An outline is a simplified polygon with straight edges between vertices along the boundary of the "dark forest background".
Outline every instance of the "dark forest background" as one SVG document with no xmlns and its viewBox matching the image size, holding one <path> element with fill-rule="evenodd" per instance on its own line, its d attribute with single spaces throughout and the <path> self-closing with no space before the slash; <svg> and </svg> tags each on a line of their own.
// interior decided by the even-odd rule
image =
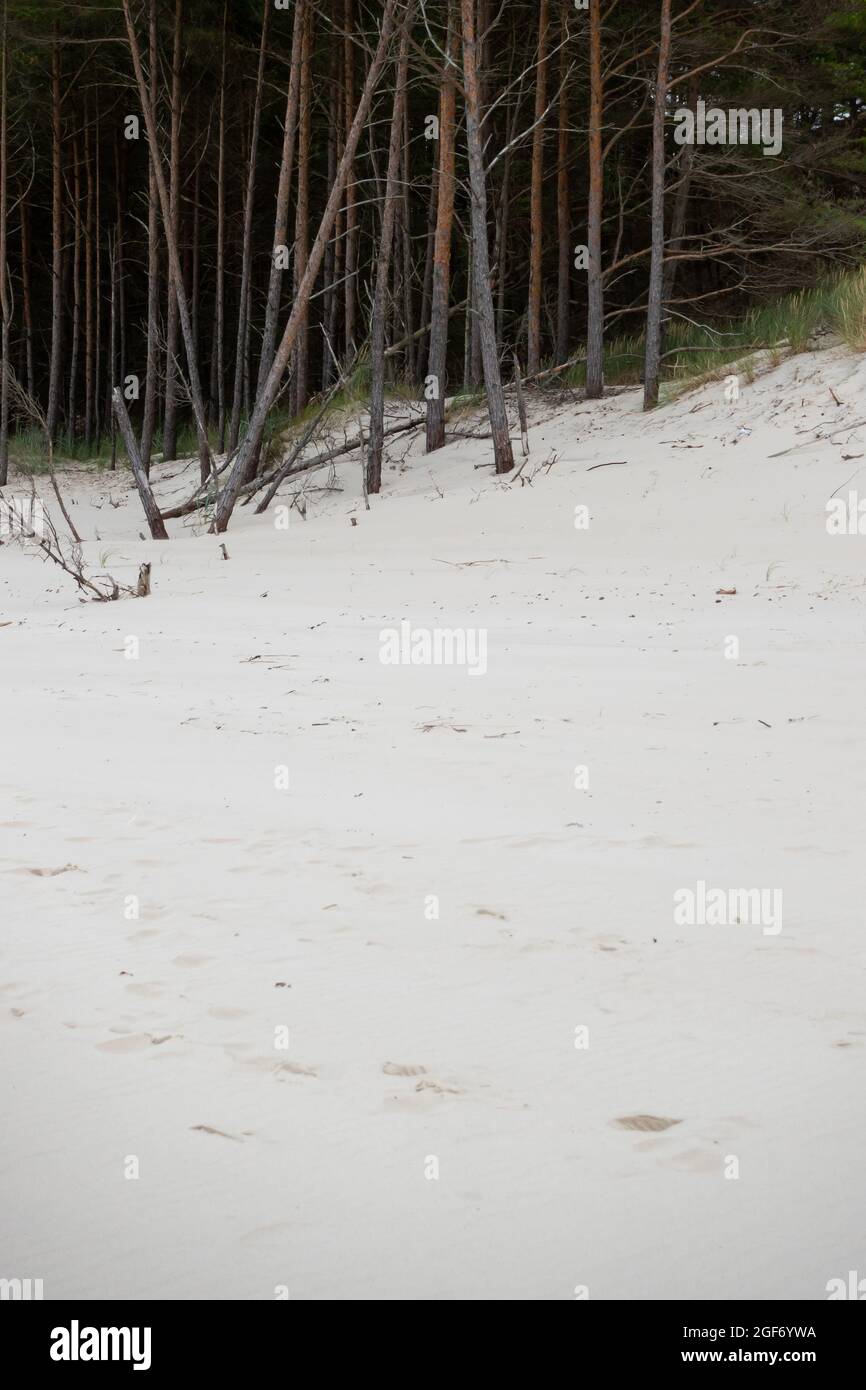
<svg viewBox="0 0 866 1390">
<path fill-rule="evenodd" d="M 3 358 L 19 389 L 4 376 L 1 470 L 40 417 L 57 447 L 76 457 L 118 456 L 112 387 L 121 386 L 144 462 L 195 446 L 194 366 L 209 445 L 219 453 L 244 441 L 258 401 L 264 405 L 265 431 L 349 379 L 422 397 L 432 374 L 445 392 L 495 388 L 491 352 L 502 374 L 532 376 L 565 363 L 593 396 L 615 375 L 623 343 L 632 343 L 637 377 L 669 370 L 665 346 L 695 325 L 719 332 L 753 306 L 804 290 L 862 262 L 866 233 L 866 6 L 862 0 L 606 0 L 581 8 L 569 0 L 430 0 L 395 5 L 366 116 L 308 297 L 298 295 L 389 6 L 353 0 L 90 0 L 10 0 L 0 6 L 3 35 L 2 268 Z M 757 145 L 682 147 L 673 141 L 673 112 L 700 99 L 714 107 L 784 109 L 782 154 L 768 159 Z M 294 306 L 293 340 L 275 391 L 261 395 Z M 167 202 L 160 201 L 141 88 L 150 104 Z M 486 206 L 480 208 L 470 155 L 473 112 Z M 660 302 L 656 368 L 646 354 L 653 331 L 653 298 Z M 260 438 L 251 440 L 243 476 L 260 467 Z M 185 332 L 174 269 L 179 269 L 189 322 Z M 486 255 L 489 304 L 476 277 Z"/>
</svg>

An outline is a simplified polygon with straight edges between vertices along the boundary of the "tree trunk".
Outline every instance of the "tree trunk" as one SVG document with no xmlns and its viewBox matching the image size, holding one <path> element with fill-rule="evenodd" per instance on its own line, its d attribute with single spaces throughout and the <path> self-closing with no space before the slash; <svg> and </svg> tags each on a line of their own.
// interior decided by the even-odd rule
<svg viewBox="0 0 866 1390">
<path fill-rule="evenodd" d="M 445 441 L 445 412 L 451 252 L 455 189 L 455 128 L 456 86 L 455 81 L 456 37 L 453 13 L 449 7 L 449 27 L 446 64 L 441 78 L 439 98 L 439 156 L 437 212 L 434 240 L 430 340 L 427 375 L 433 377 L 434 397 L 427 400 L 426 433 L 426 451 L 430 452 L 443 446 Z"/>
<path fill-rule="evenodd" d="M 588 301 L 586 362 L 586 395 L 589 400 L 602 397 L 604 384 L 604 296 L 602 263 L 603 155 L 602 143 L 603 97 L 601 9 L 602 0 L 590 0 L 589 18 L 590 40 L 590 102 L 587 295 Z"/>
<path fill-rule="evenodd" d="M 496 339 L 487 242 L 487 201 L 481 136 L 479 121 L 479 102 L 476 59 L 474 0 L 461 0 L 464 80 L 470 187 L 474 282 L 488 410 L 492 434 L 496 473 L 500 474 L 512 470 L 514 462 L 509 434 Z"/>
<path fill-rule="evenodd" d="M 244 439 L 241 443 L 231 472 L 219 500 L 215 521 L 216 532 L 225 532 L 247 471 L 249 459 L 258 449 L 268 414 L 276 398 L 296 340 L 302 311 L 308 300 L 323 260 L 325 248 L 336 218 L 337 209 L 344 194 L 348 177 L 392 36 L 397 0 L 385 0 L 378 43 L 368 71 L 362 95 L 349 131 L 337 174 L 326 205 L 307 266 L 268 377 L 255 403 Z"/>
<path fill-rule="evenodd" d="M 569 109 L 567 78 L 568 68 L 568 1 L 561 0 L 560 63 L 559 68 L 560 88 L 558 109 L 557 188 L 557 227 L 558 249 L 556 362 L 562 364 L 568 357 L 570 330 L 571 226 L 568 171 Z"/>
<path fill-rule="evenodd" d="M 93 423 L 95 452 L 99 453 L 102 425 L 101 403 L 102 365 L 102 259 L 101 254 L 102 202 L 102 188 L 100 160 L 99 94 L 97 90 L 93 151 L 94 173 L 94 233 L 93 244 L 94 266 L 94 361 L 93 384 Z"/>
<path fill-rule="evenodd" d="M 644 410 L 653 409 L 658 402 L 661 347 L 662 297 L 663 287 L 665 152 L 665 119 L 669 72 L 671 40 L 671 0 L 662 0 L 659 51 L 653 123 L 652 154 L 652 189 L 651 216 L 652 238 L 646 328 L 646 343 L 644 373 Z"/>
<path fill-rule="evenodd" d="M 215 344 L 214 365 L 217 411 L 218 451 L 223 452 L 225 448 L 226 422 L 225 383 L 225 148 L 226 126 L 225 114 L 226 80 L 227 2 L 224 7 L 219 112 L 217 190 L 217 249 L 215 311 Z"/>
<path fill-rule="evenodd" d="M 243 369 L 248 333 L 248 305 L 251 282 L 252 254 L 252 234 L 256 172 L 269 18 L 271 7 L 269 0 L 264 0 L 260 43 L 244 204 L 241 281 L 239 303 L 239 317 L 235 361 L 234 385 L 229 440 L 229 451 L 235 450 L 239 439 L 243 386 Z"/>
<path fill-rule="evenodd" d="M 21 219 L 22 294 L 27 393 L 33 398 L 35 390 L 35 378 L 33 348 L 33 327 L 30 268 L 30 246 L 29 201 L 26 188 L 22 182 L 20 193 Z"/>
<path fill-rule="evenodd" d="M 0 24 L 0 486 L 6 486 L 8 474 L 9 373 L 11 369 L 9 358 L 11 307 L 7 281 L 8 162 L 8 91 L 7 0 L 3 0 L 2 20 Z"/>
<path fill-rule="evenodd" d="M 429 374 L 429 327 L 431 306 L 436 227 L 438 216 L 438 160 L 431 180 L 430 195 L 428 201 L 425 261 L 421 303 L 421 310 L 417 364 L 419 376 Z"/>
<path fill-rule="evenodd" d="M 332 354 L 336 349 L 336 333 L 339 305 L 337 285 L 338 245 L 340 237 L 341 221 L 339 212 L 333 234 L 329 240 L 324 259 L 323 275 L 325 288 L 322 315 L 323 348 L 322 357 L 322 389 L 326 390 L 330 385 L 336 370 Z M 332 45 L 330 57 L 330 93 L 327 144 L 327 186 L 332 187 L 336 172 L 342 117 L 340 108 L 339 50 Z"/>
<path fill-rule="evenodd" d="M 527 341 L 527 373 L 533 377 L 540 369 L 543 231 L 543 189 L 544 113 L 547 101 L 547 56 L 549 0 L 539 0 L 538 51 L 536 78 L 534 123 L 531 170 L 530 209 L 530 251 Z"/>
<path fill-rule="evenodd" d="M 131 425 L 121 390 L 115 386 L 112 395 L 114 412 L 129 456 L 139 494 L 151 534 L 153 539 L 168 539 L 163 519 L 153 494 L 148 475 L 145 469 Z"/>
<path fill-rule="evenodd" d="M 204 152 L 197 152 L 194 174 L 191 261 L 191 308 L 193 337 L 196 353 L 200 361 L 200 291 L 201 269 L 200 237 L 201 219 L 201 174 Z M 199 105 L 197 100 L 195 114 L 196 146 L 201 127 Z"/>
<path fill-rule="evenodd" d="M 285 115 L 281 162 L 276 205 L 273 244 L 262 346 L 259 364 L 257 396 L 261 391 L 273 361 L 284 269 L 282 252 L 287 246 L 289 206 L 299 102 L 301 57 L 307 0 L 296 0 L 292 40 L 292 59 Z"/>
<path fill-rule="evenodd" d="M 84 296 L 85 318 L 85 372 L 84 395 L 85 414 L 84 431 L 86 449 L 91 451 L 93 443 L 93 403 L 95 339 L 94 334 L 94 268 L 93 245 L 95 232 L 94 219 L 94 184 L 89 117 L 89 105 L 85 105 L 84 158 L 85 170 L 84 262 L 85 266 L 85 285 Z M 70 419 L 69 428 L 71 434 L 75 433 L 75 421 Z"/>
<path fill-rule="evenodd" d="M 60 71 L 60 53 L 57 22 L 53 30 L 52 60 L 52 321 L 47 414 L 47 431 L 52 444 L 56 442 L 60 405 L 62 355 L 62 273 L 63 267 L 62 146 Z"/>
<path fill-rule="evenodd" d="M 344 313 L 345 353 L 347 362 L 355 355 L 355 325 L 357 294 L 356 282 L 358 259 L 357 199 L 354 161 L 349 169 L 346 184 L 345 211 L 345 304 Z M 352 36 L 353 20 L 353 0 L 345 0 L 344 9 L 344 117 L 347 143 L 353 118 L 354 106 L 354 45 Z"/>
<path fill-rule="evenodd" d="M 180 148 L 181 134 L 181 73 L 183 9 L 183 0 L 176 0 L 173 41 L 170 134 L 170 216 L 173 235 L 177 243 L 180 234 L 181 164 Z M 166 352 L 163 445 L 163 459 L 175 459 L 177 452 L 177 400 L 176 396 L 178 337 L 178 304 L 174 286 L 170 276 L 168 286 L 166 324 Z"/>
<path fill-rule="evenodd" d="M 312 9 L 306 9 L 301 50 L 298 141 L 298 181 L 296 207 L 294 268 L 293 281 L 295 293 L 303 277 L 309 254 L 309 207 L 311 128 L 311 59 Z M 300 413 L 308 402 L 308 363 L 309 351 L 308 310 L 304 308 L 301 317 L 294 357 L 293 388 L 292 392 L 294 413 Z"/>
<path fill-rule="evenodd" d="M 117 282 L 118 236 L 116 231 L 113 239 L 109 233 L 110 302 L 109 315 L 109 336 L 108 359 L 109 400 L 117 377 L 116 366 L 117 342 Z M 111 422 L 111 447 L 110 469 L 114 470 L 116 466 L 116 418 L 112 412 L 110 416 Z"/>
<path fill-rule="evenodd" d="M 76 433 L 76 416 L 78 385 L 78 367 L 81 309 L 81 254 L 82 240 L 80 154 L 78 139 L 76 135 L 72 142 L 73 182 L 73 260 L 72 281 L 73 303 L 70 345 L 69 381 L 67 415 L 70 432 Z"/>
<path fill-rule="evenodd" d="M 384 417 L 385 326 L 387 291 L 396 209 L 398 176 L 401 159 L 401 148 L 408 59 L 409 28 L 411 17 L 411 5 L 403 20 L 394 94 L 380 243 L 377 263 L 371 329 L 371 390 L 369 447 L 367 457 L 366 489 L 368 494 L 379 494 L 381 487 Z"/>
<path fill-rule="evenodd" d="M 145 472 L 149 475 L 151 456 L 156 423 L 159 352 L 157 339 L 159 304 L 159 250 L 158 201 L 154 161 L 149 162 L 148 185 L 148 293 L 146 369 L 140 452 Z M 157 0 L 149 0 L 148 22 L 149 42 L 149 68 L 150 100 L 155 110 L 157 98 L 158 55 Z"/>
<path fill-rule="evenodd" d="M 411 181 L 409 165 L 410 161 L 409 149 L 410 139 L 408 101 L 403 102 L 403 129 L 401 159 L 401 182 L 402 190 L 398 205 L 402 252 L 403 334 L 408 340 L 404 364 L 404 372 L 408 381 L 415 381 L 416 374 L 411 233 L 411 214 L 410 193 Z"/>
</svg>

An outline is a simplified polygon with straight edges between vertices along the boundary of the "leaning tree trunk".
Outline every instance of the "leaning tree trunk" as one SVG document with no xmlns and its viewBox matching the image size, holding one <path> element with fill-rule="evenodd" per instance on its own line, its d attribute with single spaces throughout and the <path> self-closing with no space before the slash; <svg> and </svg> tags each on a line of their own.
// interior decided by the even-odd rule
<svg viewBox="0 0 866 1390">
<path fill-rule="evenodd" d="M 377 495 L 381 489 L 384 420 L 385 328 L 388 279 L 394 230 L 408 62 L 409 25 L 411 21 L 411 4 L 404 19 L 399 53 L 394 96 L 380 243 L 377 264 L 371 328 L 371 383 L 370 434 L 367 461 L 366 491 Z"/>
<path fill-rule="evenodd" d="M 538 49 L 530 195 L 530 238 L 527 349 L 527 374 L 535 376 L 540 369 L 541 313 L 542 301 L 543 202 L 544 115 L 547 97 L 547 48 L 549 9 L 549 0 L 540 0 L 538 28 Z"/>
<path fill-rule="evenodd" d="M 466 125 L 469 168 L 474 282 L 488 410 L 491 428 L 496 472 L 500 474 L 511 470 L 514 466 L 496 341 L 487 238 L 487 203 L 481 134 L 479 120 L 479 100 L 476 59 L 474 0 L 461 0 Z"/>
<path fill-rule="evenodd" d="M 254 405 L 246 433 L 239 447 L 233 467 L 218 502 L 214 527 L 219 533 L 226 530 L 252 456 L 259 447 L 267 418 L 277 396 L 296 341 L 302 315 L 321 267 L 327 242 L 333 228 L 339 204 L 343 197 L 362 131 L 391 41 L 398 0 L 385 0 L 378 43 L 370 64 L 361 97 L 351 125 L 333 186 L 325 208 L 307 266 L 268 377 Z"/>
<path fill-rule="evenodd" d="M 652 191 L 651 216 L 652 238 L 647 313 L 644 376 L 644 410 L 652 409 L 658 403 L 661 347 L 664 241 L 665 127 L 665 119 L 669 72 L 671 41 L 671 0 L 662 0 L 661 26 L 653 124 L 652 157 Z"/>
<path fill-rule="evenodd" d="M 589 20 L 590 66 L 589 165 L 587 299 L 586 396 L 590 399 L 600 398 L 603 392 L 604 308 L 601 241 L 603 193 L 603 158 L 602 141 L 603 95 L 601 18 L 601 0 L 590 0 Z"/>
<path fill-rule="evenodd" d="M 149 527 L 153 539 L 168 539 L 163 519 L 154 497 L 148 476 L 144 468 L 135 436 L 133 432 L 121 390 L 116 386 L 112 393 L 113 408 L 129 457 L 138 491 Z"/>
<path fill-rule="evenodd" d="M 426 423 L 426 449 L 429 453 L 445 444 L 445 394 L 449 318 L 450 269 L 455 187 L 455 123 L 456 89 L 455 78 L 456 36 L 449 6 L 449 29 L 446 62 L 441 81 L 439 101 L 439 158 L 437 211 L 434 241 L 430 341 L 427 375 L 432 378 L 433 395 L 428 397 Z"/>
</svg>

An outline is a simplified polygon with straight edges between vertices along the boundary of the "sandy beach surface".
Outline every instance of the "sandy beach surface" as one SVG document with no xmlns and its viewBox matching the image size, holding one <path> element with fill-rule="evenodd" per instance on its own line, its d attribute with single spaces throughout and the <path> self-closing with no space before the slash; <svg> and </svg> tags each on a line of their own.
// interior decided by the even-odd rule
<svg viewBox="0 0 866 1390">
<path fill-rule="evenodd" d="M 827 499 L 866 487 L 866 361 L 837 348 L 795 357 L 743 386 L 736 402 L 714 381 L 645 418 L 633 389 L 593 404 L 559 396 L 533 401 L 529 460 L 519 478 L 492 477 L 489 441 L 460 439 L 426 458 L 421 437 L 395 438 L 382 495 L 364 508 L 357 455 L 307 477 L 306 513 L 239 509 L 226 537 L 209 536 L 199 516 L 170 523 L 170 542 L 151 541 L 128 473 L 63 474 L 88 565 L 132 583 L 142 560 L 153 562 L 151 597 L 82 604 L 68 577 L 14 542 L 0 547 L 0 667 L 2 671 L 0 1025 L 5 1120 L 0 1131 L 0 1276 L 43 1278 L 46 1298 L 173 1299 L 823 1299 L 828 1281 L 865 1267 L 863 1183 L 866 996 L 863 856 L 866 536 L 828 533 Z M 403 625 L 486 635 L 483 664 L 383 665 L 381 633 Z M 780 892 L 775 922 L 679 923 L 674 895 L 697 887 Z M 186 460 L 156 469 L 165 506 L 191 492 L 198 465 Z"/>
</svg>

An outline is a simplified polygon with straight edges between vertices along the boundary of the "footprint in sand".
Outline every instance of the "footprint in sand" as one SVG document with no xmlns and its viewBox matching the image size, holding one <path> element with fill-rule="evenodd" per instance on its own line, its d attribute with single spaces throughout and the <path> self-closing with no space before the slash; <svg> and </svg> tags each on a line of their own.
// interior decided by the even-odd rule
<svg viewBox="0 0 866 1390">
<path fill-rule="evenodd" d="M 96 1045 L 96 1050 L 113 1054 L 117 1053 L 122 1054 L 143 1050 L 151 1046 L 151 1036 L 143 1033 L 116 1038 Z"/>
<path fill-rule="evenodd" d="M 66 865 L 57 867 L 27 867 L 17 870 L 17 872 L 39 877 L 52 877 L 71 872 L 85 872 L 80 867 L 74 864 L 68 863 Z"/>
<path fill-rule="evenodd" d="M 419 1081 L 414 1088 L 416 1092 L 429 1091 L 437 1095 L 462 1095 L 466 1093 L 460 1088 L 448 1086 L 430 1079 Z"/>
<path fill-rule="evenodd" d="M 674 1119 L 648 1114 L 642 1113 L 618 1118 L 611 1122 L 616 1127 L 628 1130 L 642 1132 L 661 1132 L 681 1123 L 680 1119 Z"/>
<path fill-rule="evenodd" d="M 178 966 L 186 967 L 188 966 L 192 967 L 201 966 L 209 963 L 213 958 L 205 955 L 190 953 L 179 955 L 173 959 L 172 963 Z"/>
<path fill-rule="evenodd" d="M 312 1077 L 316 1078 L 319 1075 L 316 1069 L 304 1066 L 301 1064 L 287 1061 L 275 1064 L 273 1070 L 275 1074 L 284 1073 Z"/>
<path fill-rule="evenodd" d="M 222 1137 L 233 1141 L 242 1143 L 244 1142 L 242 1137 L 228 1133 L 217 1128 L 204 1124 L 200 1124 L 189 1127 L 193 1131 L 203 1133 L 214 1136 Z"/>
<path fill-rule="evenodd" d="M 410 1077 L 425 1074 L 427 1069 L 423 1066 L 407 1064 L 398 1064 L 387 1062 L 382 1067 L 383 1073 L 390 1076 L 397 1076 Z"/>
<path fill-rule="evenodd" d="M 689 1149 L 671 1156 L 664 1160 L 665 1166 L 680 1171 L 703 1173 L 723 1174 L 725 1167 L 725 1156 L 720 1152 L 701 1149 Z"/>
</svg>

